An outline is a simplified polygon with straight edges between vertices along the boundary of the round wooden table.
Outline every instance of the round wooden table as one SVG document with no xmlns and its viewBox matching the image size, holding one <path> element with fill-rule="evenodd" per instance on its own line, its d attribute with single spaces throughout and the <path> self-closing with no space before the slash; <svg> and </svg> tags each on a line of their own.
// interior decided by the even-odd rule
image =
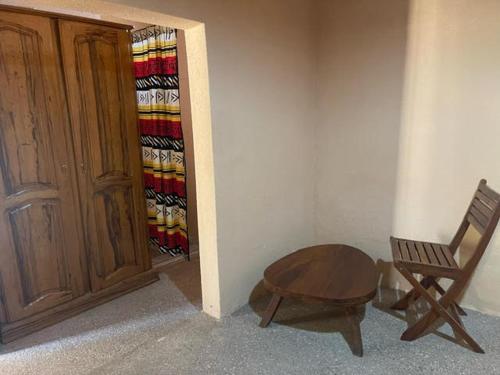
<svg viewBox="0 0 500 375">
<path fill-rule="evenodd" d="M 304 248 L 282 258 L 270 265 L 264 272 L 264 285 L 273 295 L 260 323 L 260 327 L 267 327 L 273 318 L 283 298 L 288 297 L 299 298 L 304 301 L 321 301 L 330 303 L 344 308 L 356 342 L 354 344 L 352 350 L 355 355 L 362 356 L 363 350 L 359 321 L 356 317 L 356 306 L 364 304 L 371 300 L 376 294 L 378 275 L 375 265 L 372 259 L 360 250 L 347 245 L 337 244 L 329 244 Z"/>
</svg>

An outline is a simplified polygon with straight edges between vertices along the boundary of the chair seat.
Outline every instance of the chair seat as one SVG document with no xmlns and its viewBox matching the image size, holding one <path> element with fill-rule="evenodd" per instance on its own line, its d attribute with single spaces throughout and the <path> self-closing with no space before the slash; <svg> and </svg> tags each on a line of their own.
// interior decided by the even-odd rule
<svg viewBox="0 0 500 375">
<path fill-rule="evenodd" d="M 416 241 L 405 239 L 391 237 L 390 241 L 392 249 L 394 263 L 396 267 L 403 267 L 410 271 L 410 272 L 439 277 L 445 277 L 455 279 L 461 272 L 448 246 L 448 245 L 426 242 Z"/>
</svg>

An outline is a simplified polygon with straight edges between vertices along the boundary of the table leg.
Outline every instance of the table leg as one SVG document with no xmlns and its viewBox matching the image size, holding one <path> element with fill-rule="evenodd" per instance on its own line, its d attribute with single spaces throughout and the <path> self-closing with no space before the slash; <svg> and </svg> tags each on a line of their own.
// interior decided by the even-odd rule
<svg viewBox="0 0 500 375">
<path fill-rule="evenodd" d="M 363 348 L 361 332 L 360 327 L 360 321 L 357 315 L 357 311 L 355 307 L 347 307 L 345 310 L 346 315 L 349 325 L 350 331 L 352 335 L 352 342 L 348 343 L 350 347 L 353 354 L 362 358 L 363 354 Z"/>
<path fill-rule="evenodd" d="M 283 298 L 277 294 L 273 294 L 273 295 L 270 302 L 269 303 L 267 308 L 263 315 L 262 319 L 260 323 L 260 327 L 264 328 L 267 327 L 272 320 Z"/>
</svg>

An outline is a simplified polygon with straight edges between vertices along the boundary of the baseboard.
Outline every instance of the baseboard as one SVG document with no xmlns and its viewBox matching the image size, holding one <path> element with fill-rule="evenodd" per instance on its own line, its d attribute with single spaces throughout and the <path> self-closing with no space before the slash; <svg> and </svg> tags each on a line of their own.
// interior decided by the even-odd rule
<svg viewBox="0 0 500 375">
<path fill-rule="evenodd" d="M 15 322 L 2 324 L 0 328 L 0 338 L 2 343 L 8 343 L 52 325 L 56 323 L 74 316 L 84 311 L 92 308 L 135 290 L 150 284 L 158 280 L 158 276 L 157 272 L 153 270 L 139 274 L 96 293 L 90 293 L 69 302 L 21 320 Z"/>
<path fill-rule="evenodd" d="M 169 255 L 165 255 L 165 257 L 159 256 L 153 258 L 153 269 L 155 270 L 159 268 L 164 268 L 165 266 L 169 266 L 186 261 L 187 261 L 186 257 L 182 256 L 179 256 L 173 257 Z M 199 257 L 199 253 L 197 250 L 195 251 L 190 252 L 190 258 L 191 260 L 195 259 Z"/>
</svg>

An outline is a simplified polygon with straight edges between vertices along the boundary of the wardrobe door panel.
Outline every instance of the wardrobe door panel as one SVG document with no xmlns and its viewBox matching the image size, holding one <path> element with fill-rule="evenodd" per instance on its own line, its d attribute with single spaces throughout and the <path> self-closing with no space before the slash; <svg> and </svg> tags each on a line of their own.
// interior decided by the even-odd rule
<svg viewBox="0 0 500 375">
<path fill-rule="evenodd" d="M 56 38 L 55 23 L 48 18 L 0 11 L 0 248 L 0 301 L 3 305 L 2 320 L 11 322 L 27 317 L 75 298 L 89 291 L 82 237 L 78 230 L 81 226 L 76 192 L 76 182 L 66 107 L 62 73 L 60 69 Z"/>
<path fill-rule="evenodd" d="M 132 68 L 130 34 L 125 30 L 68 21 L 60 21 L 60 31 L 70 110 L 76 147 L 76 157 L 80 165 L 79 174 L 83 203 L 86 210 L 84 217 L 86 245 L 91 259 L 92 290 L 102 289 L 151 267 L 146 241 L 146 222 L 141 158 L 136 113 L 135 87 Z"/>
<path fill-rule="evenodd" d="M 107 189 L 96 194 L 94 198 L 94 206 L 97 212 L 103 213 L 103 215 L 96 218 L 97 234 L 97 239 L 101 241 L 102 249 L 97 267 L 99 276 L 104 277 L 109 277 L 116 269 L 120 269 L 126 265 L 135 264 L 135 253 L 134 246 L 135 242 L 134 233 L 134 226 L 129 213 L 134 211 L 131 190 L 129 187 L 116 187 L 113 189 Z"/>
<path fill-rule="evenodd" d="M 39 134 L 45 135 L 49 130 L 48 109 L 44 102 L 44 84 L 42 80 L 41 69 L 43 69 L 43 63 L 41 54 L 43 49 L 43 39 L 36 31 L 18 24 L 10 23 L 3 20 L 0 26 L 0 37 L 3 41 L 0 45 L 0 56 L 2 56 L 2 69 L 0 69 L 0 77 L 2 84 L 2 121 L 0 144 L 3 156 L 0 161 L 0 165 L 4 179 L 5 193 L 14 194 L 35 186 L 42 187 L 53 187 L 57 184 L 51 157 L 47 158 L 49 145 L 46 137 L 38 137 Z M 29 58 L 33 58 L 33 63 L 26 63 Z"/>
<path fill-rule="evenodd" d="M 88 139 L 93 141 L 88 143 L 89 166 L 92 180 L 98 179 L 112 175 L 129 176 L 130 174 L 128 163 L 129 158 L 126 137 L 127 115 L 124 110 L 121 96 L 123 92 L 119 68 L 120 68 L 120 54 L 117 37 L 113 34 L 104 36 L 94 35 L 77 36 L 75 40 L 76 58 L 77 58 L 79 90 L 83 95 L 83 104 L 85 108 L 85 126 Z"/>
</svg>

